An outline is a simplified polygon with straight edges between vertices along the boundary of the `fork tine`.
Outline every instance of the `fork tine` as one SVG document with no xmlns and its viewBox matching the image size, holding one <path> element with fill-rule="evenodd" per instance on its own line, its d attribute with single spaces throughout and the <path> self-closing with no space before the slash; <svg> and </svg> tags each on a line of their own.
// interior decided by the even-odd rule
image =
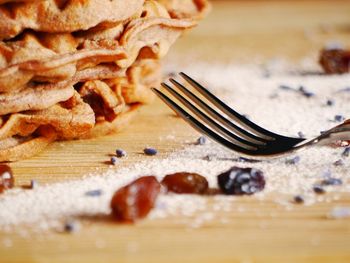
<svg viewBox="0 0 350 263">
<path fill-rule="evenodd" d="M 184 86 L 172 78 L 168 79 L 188 97 L 193 101 L 202 109 L 207 112 L 210 116 L 219 121 L 219 122 L 227 127 L 227 126 L 232 129 L 241 136 L 249 140 L 253 141 L 257 144 L 265 145 L 266 139 L 258 137 L 253 134 L 248 132 L 235 124 L 220 114 L 215 110 L 209 106 L 202 100 L 197 96 L 194 94 Z"/>
<path fill-rule="evenodd" d="M 291 143 L 297 144 L 305 139 L 300 138 L 296 138 L 288 137 L 271 132 L 259 126 L 237 112 L 230 107 L 214 95 L 200 84 L 190 77 L 181 71 L 179 74 L 190 84 L 207 99 L 222 111 L 230 117 L 238 122 L 243 126 L 248 129 L 252 132 L 261 136 L 269 140 L 280 139 L 287 140 Z"/>
<path fill-rule="evenodd" d="M 209 137 L 221 144 L 233 150 L 244 154 L 251 155 L 258 155 L 258 153 L 254 150 L 250 150 L 239 146 L 231 142 L 220 136 L 204 125 L 196 119 L 189 114 L 179 106 L 162 92 L 154 88 L 150 89 L 161 99 L 174 111 L 180 116 L 195 129 L 201 133 L 205 134 Z"/>
<path fill-rule="evenodd" d="M 198 117 L 210 127 L 228 139 L 232 139 L 232 138 L 237 141 L 242 144 L 246 147 L 253 147 L 255 150 L 258 146 L 264 147 L 264 145 L 257 145 L 250 141 L 248 141 L 234 134 L 222 126 L 217 123 L 212 119 L 207 116 L 190 102 L 177 92 L 168 85 L 164 83 L 160 84 L 176 98 L 193 113 Z"/>
</svg>

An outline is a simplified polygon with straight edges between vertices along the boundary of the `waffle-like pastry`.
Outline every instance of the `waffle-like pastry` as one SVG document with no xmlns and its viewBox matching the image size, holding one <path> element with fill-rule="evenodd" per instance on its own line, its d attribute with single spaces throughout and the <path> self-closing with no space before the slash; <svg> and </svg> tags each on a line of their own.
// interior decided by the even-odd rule
<svg viewBox="0 0 350 263">
<path fill-rule="evenodd" d="M 70 1 L 64 0 L 37 0 L 33 1 L 14 1 L 9 5 L 0 5 L 0 39 L 10 39 L 17 35 L 26 29 L 30 29 L 39 32 L 57 33 L 64 32 L 74 32 L 80 30 L 86 30 L 95 26 L 101 23 L 117 23 L 129 19 L 142 8 L 144 0 L 79 0 L 74 0 Z"/>
<path fill-rule="evenodd" d="M 35 1 L 15 0 L 0 0 L 0 161 L 14 161 L 31 156 L 40 151 L 53 141 L 94 137 L 119 130 L 130 120 L 140 105 L 151 102 L 153 97 L 148 87 L 159 85 L 160 73 L 159 59 L 165 55 L 170 47 L 183 31 L 196 25 L 197 21 L 209 9 L 205 0 L 179 0 L 113 1 L 77 0 L 67 1 L 39 0 Z"/>
</svg>

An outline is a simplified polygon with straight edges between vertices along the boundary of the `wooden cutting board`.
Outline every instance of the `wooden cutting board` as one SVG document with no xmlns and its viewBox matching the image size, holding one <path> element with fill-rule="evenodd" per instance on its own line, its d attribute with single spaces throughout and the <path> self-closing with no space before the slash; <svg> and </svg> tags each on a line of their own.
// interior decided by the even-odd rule
<svg viewBox="0 0 350 263">
<path fill-rule="evenodd" d="M 350 219 L 330 221 L 325 219 L 325 215 L 335 203 L 320 203 L 309 207 L 300 205 L 286 215 L 283 207 L 276 205 L 271 196 L 271 201 L 258 202 L 249 198 L 241 198 L 247 210 L 238 214 L 234 212 L 217 212 L 218 217 L 222 214 L 231 219 L 225 226 L 214 220 L 200 228 L 190 230 L 176 223 L 179 218 L 160 220 L 145 220 L 136 225 L 128 226 L 121 226 L 102 221 L 92 222 L 77 234 L 69 235 L 52 233 L 45 235 L 40 234 L 25 238 L 18 234 L 0 232 L 0 262 L 214 262 L 350 262 Z M 320 48 L 330 40 L 340 41 L 350 47 L 350 1 L 313 1 L 214 1 L 212 14 L 196 29 L 182 38 L 173 48 L 165 62 L 191 57 L 200 61 L 235 61 L 253 62 L 253 58 L 259 58 L 263 61 L 277 57 L 284 57 L 294 61 L 306 56 L 316 59 Z M 16 178 L 17 185 L 27 185 L 31 179 L 36 179 L 42 184 L 79 178 L 88 173 L 105 171 L 108 167 L 106 163 L 117 147 L 125 149 L 130 155 L 118 166 L 123 167 L 144 159 L 140 153 L 147 144 L 153 146 L 161 152 L 156 158 L 163 158 L 169 153 L 184 146 L 183 141 L 195 139 L 199 135 L 173 115 L 158 99 L 155 104 L 142 108 L 130 127 L 122 131 L 118 134 L 90 140 L 53 143 L 46 151 L 35 157 L 12 165 Z M 336 201 L 337 205 L 350 206 L 349 192 Z M 173 132 L 180 141 L 168 141 L 163 139 Z"/>
</svg>

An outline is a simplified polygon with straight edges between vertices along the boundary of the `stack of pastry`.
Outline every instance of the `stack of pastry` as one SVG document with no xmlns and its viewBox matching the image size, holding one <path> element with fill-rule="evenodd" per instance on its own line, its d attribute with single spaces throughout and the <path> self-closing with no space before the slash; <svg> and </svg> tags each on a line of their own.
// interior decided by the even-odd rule
<svg viewBox="0 0 350 263">
<path fill-rule="evenodd" d="M 128 122 L 138 106 L 148 102 L 153 98 L 149 88 L 158 84 L 160 80 L 159 59 L 165 55 L 170 47 L 183 31 L 196 25 L 197 21 L 202 17 L 208 8 L 206 0 L 47 0 L 0 0 L 0 161 L 14 161 L 31 156 L 40 151 L 53 141 L 86 138 L 106 134 L 117 130 Z"/>
</svg>

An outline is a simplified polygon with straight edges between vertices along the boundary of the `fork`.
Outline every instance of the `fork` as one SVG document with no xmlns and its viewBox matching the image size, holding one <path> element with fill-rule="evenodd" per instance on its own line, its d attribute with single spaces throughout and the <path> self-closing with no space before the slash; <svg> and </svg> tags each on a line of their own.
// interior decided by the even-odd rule
<svg viewBox="0 0 350 263">
<path fill-rule="evenodd" d="M 185 87 L 185 86 L 172 78 L 168 79 L 180 93 L 166 83 L 160 83 L 164 88 L 184 106 L 184 108 L 170 98 L 163 92 L 153 87 L 152 91 L 170 107 L 174 111 L 195 129 L 201 133 L 209 137 L 220 144 L 242 155 L 250 158 L 275 157 L 291 154 L 310 146 L 319 145 L 324 145 L 339 140 L 350 140 L 350 122 L 349 120 L 326 131 L 322 132 L 322 134 L 312 139 L 289 137 L 272 132 L 258 125 L 233 109 L 192 78 L 181 71 L 180 76 L 206 99 L 208 103 Z"/>
</svg>

